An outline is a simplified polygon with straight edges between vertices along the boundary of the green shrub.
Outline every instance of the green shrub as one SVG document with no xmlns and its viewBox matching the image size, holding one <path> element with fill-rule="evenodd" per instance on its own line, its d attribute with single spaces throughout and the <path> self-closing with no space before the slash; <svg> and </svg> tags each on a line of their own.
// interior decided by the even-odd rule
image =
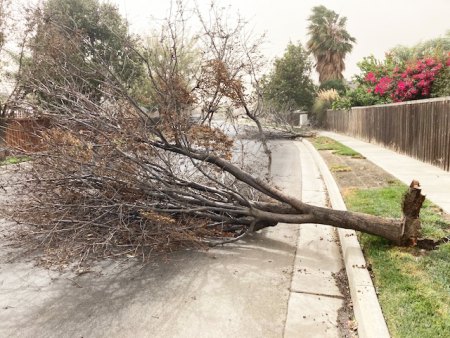
<svg viewBox="0 0 450 338">
<path fill-rule="evenodd" d="M 332 105 L 332 109 L 349 109 L 356 106 L 367 106 L 379 104 L 383 104 L 393 102 L 389 97 L 382 97 L 374 95 L 368 91 L 368 89 L 362 86 L 358 86 L 358 87 L 347 92 L 346 95 L 334 101 Z"/>
<path fill-rule="evenodd" d="M 332 89 L 334 89 L 338 92 L 339 96 L 344 96 L 348 89 L 346 83 L 342 80 L 331 80 L 323 83 L 319 86 L 319 90 L 324 90 L 324 91 Z"/>
<path fill-rule="evenodd" d="M 312 112 L 315 120 L 318 125 L 322 125 L 325 118 L 325 114 L 327 109 L 331 108 L 333 102 L 339 98 L 338 92 L 334 89 L 327 90 L 320 90 L 315 100 L 312 108 Z"/>
<path fill-rule="evenodd" d="M 436 78 L 433 84 L 431 94 L 432 97 L 437 97 L 450 96 L 450 67 L 446 67 Z"/>
</svg>

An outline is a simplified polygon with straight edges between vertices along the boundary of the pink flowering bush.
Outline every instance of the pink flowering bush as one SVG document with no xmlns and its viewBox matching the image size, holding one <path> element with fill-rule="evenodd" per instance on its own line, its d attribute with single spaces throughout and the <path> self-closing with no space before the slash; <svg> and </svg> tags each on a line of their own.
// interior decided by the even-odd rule
<svg viewBox="0 0 450 338">
<path fill-rule="evenodd" d="M 445 61 L 432 57 L 428 57 L 417 60 L 415 63 L 408 64 L 405 68 L 398 65 L 389 67 L 389 63 L 375 65 L 372 71 L 367 72 L 360 84 L 367 86 L 367 92 L 397 102 L 427 98 L 431 96 L 434 82 L 441 73 L 446 68 L 450 67 L 450 53 Z"/>
<path fill-rule="evenodd" d="M 442 63 L 433 58 L 426 58 L 418 61 L 415 65 L 407 67 L 405 71 L 401 74 L 394 91 L 391 95 L 393 100 L 398 102 L 430 97 L 431 93 L 431 89 L 437 75 L 439 74 L 443 67 Z"/>
<path fill-rule="evenodd" d="M 379 80 L 374 89 L 373 92 L 381 96 L 385 95 L 391 89 L 392 85 L 393 79 L 387 76 L 384 76 Z"/>
<path fill-rule="evenodd" d="M 440 56 L 422 57 L 416 60 L 411 60 L 406 62 L 400 60 L 390 53 L 386 54 L 386 58 L 381 61 L 377 60 L 374 56 L 364 58 L 358 65 L 362 71 L 360 75 L 355 76 L 356 87 L 348 91 L 333 103 L 333 109 L 349 109 L 350 107 L 382 104 L 435 97 L 450 96 L 450 52 L 447 54 L 440 54 Z"/>
<path fill-rule="evenodd" d="M 365 79 L 367 82 L 373 84 L 377 83 L 377 79 L 375 74 L 373 73 L 375 72 L 370 72 L 366 75 Z"/>
</svg>

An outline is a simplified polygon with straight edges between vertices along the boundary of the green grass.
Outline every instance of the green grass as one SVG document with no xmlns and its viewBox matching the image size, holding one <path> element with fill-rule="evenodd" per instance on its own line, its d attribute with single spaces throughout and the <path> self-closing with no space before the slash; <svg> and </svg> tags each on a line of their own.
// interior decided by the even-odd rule
<svg viewBox="0 0 450 338">
<path fill-rule="evenodd" d="M 317 137 L 312 140 L 312 141 L 315 147 L 319 150 L 332 150 L 334 154 L 353 157 L 354 158 L 365 158 L 361 154 L 346 146 L 334 140 L 327 137 Z"/>
<path fill-rule="evenodd" d="M 334 165 L 330 167 L 330 171 L 333 172 L 349 172 L 353 170 L 348 166 L 342 165 L 341 165 Z"/>
<path fill-rule="evenodd" d="M 450 337 L 450 243 L 442 245 L 436 250 L 427 252 L 414 248 L 400 248 L 391 246 L 388 241 L 378 237 L 365 234 L 361 234 L 360 239 L 367 262 L 371 264 L 374 276 L 374 281 L 379 293 L 379 299 L 392 337 Z M 393 182 L 389 187 L 372 189 L 353 190 L 344 197 L 349 210 L 390 217 L 401 217 L 401 198 L 408 187 L 398 182 Z M 421 212 L 421 218 L 424 236 L 437 239 L 450 233 L 449 225 L 439 213 L 439 209 L 427 200 Z"/>
<path fill-rule="evenodd" d="M 2 166 L 10 164 L 16 164 L 30 160 L 30 157 L 24 156 L 9 156 L 4 159 L 5 160 L 0 161 L 0 166 Z"/>
</svg>

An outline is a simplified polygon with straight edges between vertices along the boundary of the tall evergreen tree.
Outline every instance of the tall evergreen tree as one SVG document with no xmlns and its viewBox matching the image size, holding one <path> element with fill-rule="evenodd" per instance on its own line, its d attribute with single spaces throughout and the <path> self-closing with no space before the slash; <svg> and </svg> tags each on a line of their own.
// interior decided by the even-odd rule
<svg viewBox="0 0 450 338">
<path fill-rule="evenodd" d="M 307 51 L 306 51 L 299 42 L 297 45 L 290 43 L 287 47 L 284 54 L 281 58 L 275 60 L 274 65 L 274 69 L 267 79 L 264 88 L 264 95 L 266 99 L 276 106 L 280 107 L 287 107 L 293 109 L 297 109 L 308 110 L 312 105 L 315 92 L 315 87 L 311 78 L 312 62 Z"/>
</svg>

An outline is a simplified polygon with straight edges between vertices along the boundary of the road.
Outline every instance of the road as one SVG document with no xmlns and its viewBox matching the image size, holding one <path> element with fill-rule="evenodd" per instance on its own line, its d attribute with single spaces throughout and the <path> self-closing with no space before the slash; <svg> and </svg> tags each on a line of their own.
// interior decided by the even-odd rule
<svg viewBox="0 0 450 338">
<path fill-rule="evenodd" d="M 315 225 L 290 225 L 280 224 L 237 243 L 205 251 L 185 251 L 154 259 L 151 264 L 143 266 L 129 262 L 103 262 L 93 267 L 93 272 L 78 276 L 68 272 L 62 274 L 39 267 L 22 259 L 8 262 L 10 248 L 2 246 L 0 250 L 0 337 L 221 337 L 335 337 L 339 335 L 336 322 L 337 312 L 344 301 L 331 274 L 343 268 L 334 229 Z M 273 174 L 276 185 L 290 193 L 301 196 L 308 202 L 324 204 L 326 200 L 323 185 L 317 169 L 300 142 L 280 141 L 273 143 Z M 6 228 L 7 224 L 3 222 L 1 227 Z M 301 183 L 303 173 L 303 188 Z"/>
</svg>

